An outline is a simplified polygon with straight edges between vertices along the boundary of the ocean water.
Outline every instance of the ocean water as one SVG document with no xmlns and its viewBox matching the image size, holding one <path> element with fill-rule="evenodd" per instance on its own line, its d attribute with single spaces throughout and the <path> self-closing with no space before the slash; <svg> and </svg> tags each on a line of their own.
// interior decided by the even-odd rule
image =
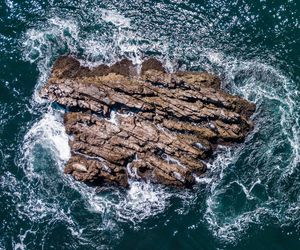
<svg viewBox="0 0 300 250">
<path fill-rule="evenodd" d="M 160 1 L 140 0 L 0 0 L 0 245 L 0 249 L 191 249 L 221 249 L 292 250 L 300 249 L 300 88 L 300 70 L 299 66 L 300 46 L 300 3 L 296 0 L 208 0 L 204 1 L 164 0 Z M 244 143 L 230 148 L 220 147 L 214 161 L 209 167 L 208 174 L 191 190 L 180 190 L 154 185 L 132 182 L 128 191 L 112 188 L 100 194 L 92 187 L 76 182 L 69 176 L 63 175 L 63 168 L 70 155 L 67 136 L 62 123 L 63 110 L 39 98 L 37 92 L 47 80 L 53 63 L 57 57 L 64 54 L 73 54 L 82 59 L 82 63 L 93 66 L 102 63 L 111 64 L 124 57 L 129 57 L 138 65 L 144 56 L 154 56 L 162 60 L 170 72 L 179 69 L 210 71 L 222 77 L 222 87 L 257 104 L 257 109 L 253 117 L 255 128 Z"/>
</svg>

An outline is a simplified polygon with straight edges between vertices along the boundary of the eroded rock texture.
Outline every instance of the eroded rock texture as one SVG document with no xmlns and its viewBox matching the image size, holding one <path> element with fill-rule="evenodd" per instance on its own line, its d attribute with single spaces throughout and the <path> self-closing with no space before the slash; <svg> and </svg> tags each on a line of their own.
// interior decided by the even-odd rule
<svg viewBox="0 0 300 250">
<path fill-rule="evenodd" d="M 106 183 L 113 183 L 127 187 L 129 179 L 137 179 L 169 185 L 190 187 L 195 183 L 195 178 L 206 172 L 206 164 L 218 144 L 225 144 L 243 141 L 253 126 L 250 117 L 255 109 L 255 105 L 237 96 L 231 95 L 220 89 L 220 80 L 215 76 L 207 73 L 187 72 L 167 73 L 160 62 L 152 58 L 145 60 L 139 73 L 131 61 L 125 59 L 111 66 L 101 65 L 92 69 L 80 65 L 79 61 L 71 57 L 61 57 L 54 64 L 51 77 L 40 93 L 43 97 L 69 108 L 64 120 L 67 132 L 70 136 L 70 144 L 72 151 L 72 156 L 65 168 L 65 172 L 71 174 L 78 180 L 87 182 Z"/>
</svg>

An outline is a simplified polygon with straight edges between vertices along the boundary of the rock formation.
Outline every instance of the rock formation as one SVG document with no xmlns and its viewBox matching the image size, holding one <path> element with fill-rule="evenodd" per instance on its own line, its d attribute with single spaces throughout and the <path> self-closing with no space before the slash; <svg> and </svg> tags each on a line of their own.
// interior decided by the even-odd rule
<svg viewBox="0 0 300 250">
<path fill-rule="evenodd" d="M 255 105 L 237 96 L 231 95 L 220 89 L 220 79 L 208 73 L 188 72 L 167 73 L 161 62 L 151 58 L 143 62 L 139 73 L 136 67 L 129 60 L 125 59 L 111 66 L 103 65 L 92 68 L 82 66 L 79 61 L 69 56 L 65 56 L 58 59 L 54 64 L 51 76 L 48 82 L 40 91 L 41 96 L 66 107 L 67 111 L 64 120 L 66 131 L 70 136 L 69 142 L 72 152 L 72 156 L 65 168 L 65 173 L 72 174 L 77 181 L 92 182 L 99 184 L 112 183 L 127 187 L 130 179 L 136 179 L 169 185 L 191 187 L 195 182 L 196 177 L 201 177 L 206 170 L 206 164 L 218 144 L 228 144 L 243 141 L 253 126 L 250 117 L 255 109 Z"/>
</svg>

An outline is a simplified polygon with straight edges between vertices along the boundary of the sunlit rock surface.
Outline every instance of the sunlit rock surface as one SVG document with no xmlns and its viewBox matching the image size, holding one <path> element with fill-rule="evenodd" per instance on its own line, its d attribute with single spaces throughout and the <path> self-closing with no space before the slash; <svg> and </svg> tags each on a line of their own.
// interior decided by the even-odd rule
<svg viewBox="0 0 300 250">
<path fill-rule="evenodd" d="M 53 66 L 52 74 L 48 82 L 39 92 L 42 97 L 58 103 L 68 108 L 64 121 L 67 133 L 71 136 L 69 142 L 72 152 L 72 156 L 65 168 L 65 172 L 73 175 L 76 180 L 87 182 L 93 182 L 98 185 L 106 183 L 112 183 L 127 187 L 129 179 L 135 179 L 168 185 L 190 187 L 195 183 L 196 177 L 200 177 L 206 172 L 206 165 L 218 144 L 228 144 L 242 142 L 253 126 L 250 117 L 255 110 L 255 105 L 237 96 L 231 95 L 220 89 L 220 79 L 212 74 L 195 72 L 185 72 L 167 73 L 161 62 L 151 58 L 144 61 L 139 72 L 130 60 L 125 59 L 111 66 L 103 65 L 92 68 L 81 66 L 78 60 L 72 57 L 66 56 L 58 59 Z"/>
</svg>

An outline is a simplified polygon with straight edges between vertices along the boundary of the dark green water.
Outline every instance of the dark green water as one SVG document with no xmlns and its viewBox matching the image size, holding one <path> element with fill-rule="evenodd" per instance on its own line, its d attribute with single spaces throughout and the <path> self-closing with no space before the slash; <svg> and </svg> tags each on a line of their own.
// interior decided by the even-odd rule
<svg viewBox="0 0 300 250">
<path fill-rule="evenodd" d="M 300 127 L 299 122 L 300 112 L 299 25 L 300 3 L 296 0 L 283 1 L 267 0 L 256 1 L 230 0 L 192 1 L 176 0 L 170 1 L 80 0 L 0 0 L 0 238 L 0 249 L 215 249 L 266 249 L 287 250 L 300 249 Z M 66 53 L 71 53 L 88 60 L 89 64 L 112 63 L 125 56 L 132 58 L 137 65 L 144 56 L 155 56 L 164 61 L 170 71 L 177 69 L 206 70 L 218 74 L 223 80 L 223 87 L 233 93 L 238 94 L 257 104 L 257 110 L 254 116 L 256 127 L 245 143 L 234 148 L 221 148 L 206 178 L 201 180 L 192 191 L 182 191 L 144 184 L 132 183 L 128 192 L 114 189 L 104 194 L 96 194 L 94 188 L 75 182 L 71 177 L 63 175 L 63 167 L 70 154 L 66 136 L 61 121 L 63 111 L 52 105 L 41 101 L 35 93 L 46 82 L 52 64 L 57 57 Z"/>
</svg>

